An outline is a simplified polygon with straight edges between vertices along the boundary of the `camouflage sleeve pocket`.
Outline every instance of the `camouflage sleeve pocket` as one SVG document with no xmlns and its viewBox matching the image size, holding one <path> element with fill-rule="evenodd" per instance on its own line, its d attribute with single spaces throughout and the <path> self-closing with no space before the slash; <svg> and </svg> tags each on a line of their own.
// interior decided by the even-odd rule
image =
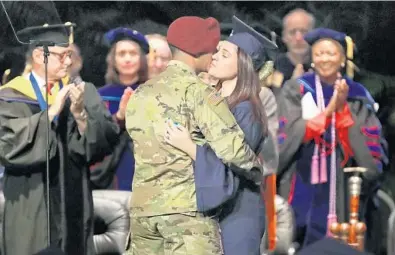
<svg viewBox="0 0 395 255">
<path fill-rule="evenodd" d="M 232 129 L 237 125 L 237 123 L 235 119 L 233 114 L 230 111 L 227 104 L 224 102 L 220 102 L 218 105 L 214 106 L 209 106 L 213 109 L 211 110 L 216 113 L 216 115 L 222 122 L 227 128 Z"/>
<path fill-rule="evenodd" d="M 208 112 L 213 112 L 223 123 L 228 128 L 234 128 L 237 124 L 233 114 L 231 113 L 227 104 L 223 97 L 221 96 L 219 91 L 213 90 L 208 94 L 206 101 L 206 106 L 211 109 L 208 109 Z"/>
</svg>

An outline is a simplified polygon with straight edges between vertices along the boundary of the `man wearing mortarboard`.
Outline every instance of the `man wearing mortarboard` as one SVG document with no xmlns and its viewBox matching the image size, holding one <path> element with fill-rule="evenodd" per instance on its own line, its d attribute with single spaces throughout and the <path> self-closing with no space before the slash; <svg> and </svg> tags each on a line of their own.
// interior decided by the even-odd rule
<svg viewBox="0 0 395 255">
<path fill-rule="evenodd" d="M 3 254 L 31 255 L 47 247 L 49 237 L 51 246 L 57 246 L 67 254 L 93 254 L 93 206 L 89 180 L 88 164 L 99 160 L 112 150 L 117 141 L 119 129 L 102 102 L 93 84 L 81 82 L 77 84 L 63 84 L 62 80 L 67 74 L 67 68 L 71 65 L 69 39 L 65 31 L 71 25 L 51 25 L 32 27 L 17 32 L 21 41 L 33 41 L 28 50 L 29 61 L 32 70 L 24 76 L 18 76 L 0 88 L 0 162 L 5 168 L 4 197 L 5 195 Z M 45 71 L 43 49 L 35 43 L 39 41 L 52 41 L 55 46 L 49 46 L 48 67 L 48 85 L 45 81 Z M 50 222 L 51 236 L 47 237 L 47 208 L 48 204 L 50 208 Z M 49 150 L 49 181 L 46 177 L 46 154 Z M 47 145 L 47 116 L 49 120 L 49 142 Z M 47 191 L 50 196 L 50 201 L 46 202 Z M 45 189 L 48 180 L 50 190 Z M 48 102 L 46 102 L 46 93 L 48 93 Z"/>
<path fill-rule="evenodd" d="M 305 74 L 297 80 L 290 80 L 285 83 L 278 100 L 279 112 L 279 132 L 278 137 L 280 153 L 280 158 L 278 175 L 279 183 L 279 192 L 283 197 L 287 197 L 295 212 L 297 228 L 298 241 L 304 246 L 311 244 L 322 238 L 326 235 L 330 236 L 329 227 L 333 222 L 347 222 L 349 212 L 348 201 L 347 174 L 343 172 L 343 168 L 356 166 L 368 169 L 363 175 L 362 194 L 361 199 L 374 195 L 383 168 L 388 162 L 380 123 L 375 114 L 374 101 L 363 85 L 352 80 L 353 70 L 352 62 L 353 54 L 353 43 L 351 38 L 340 32 L 325 28 L 320 28 L 311 31 L 305 35 L 304 39 L 311 45 L 313 73 Z M 365 199 L 360 204 L 361 214 L 359 219 L 363 221 L 366 215 Z M 341 75 L 344 67 L 347 75 Z"/>
<path fill-rule="evenodd" d="M 245 142 L 243 133 L 223 99 L 217 91 L 203 83 L 195 74 L 207 70 L 220 38 L 219 22 L 212 17 L 205 19 L 193 16 L 177 18 L 169 27 L 166 38 L 173 49 L 173 60 L 169 62 L 167 69 L 138 87 L 128 103 L 126 111 L 126 128 L 134 143 L 135 169 L 130 209 L 131 221 L 130 244 L 127 254 L 192 254 L 199 255 L 222 254 L 217 220 L 198 211 L 193 167 L 193 161 L 189 155 L 167 143 L 168 136 L 165 132 L 167 126 L 180 124 L 188 129 L 192 135 L 194 141 L 200 144 L 209 144 L 218 157 L 252 182 L 259 184 L 262 178 L 262 167 L 253 151 Z"/>
</svg>

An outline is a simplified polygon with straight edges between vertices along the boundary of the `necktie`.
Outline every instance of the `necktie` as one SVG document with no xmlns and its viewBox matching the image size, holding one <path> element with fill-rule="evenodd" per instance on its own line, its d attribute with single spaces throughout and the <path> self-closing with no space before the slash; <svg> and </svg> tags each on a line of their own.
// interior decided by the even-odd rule
<svg viewBox="0 0 395 255">
<path fill-rule="evenodd" d="M 50 82 L 49 82 L 47 86 L 47 91 L 49 95 L 52 95 L 51 91 L 53 87 L 54 84 Z"/>
</svg>

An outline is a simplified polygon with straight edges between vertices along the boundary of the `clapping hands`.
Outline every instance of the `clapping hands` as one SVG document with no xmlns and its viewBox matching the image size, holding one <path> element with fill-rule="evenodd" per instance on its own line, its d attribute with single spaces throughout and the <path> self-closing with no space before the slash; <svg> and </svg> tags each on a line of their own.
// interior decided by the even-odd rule
<svg viewBox="0 0 395 255">
<path fill-rule="evenodd" d="M 345 104 L 347 100 L 349 88 L 347 83 L 345 79 L 342 79 L 341 73 L 337 73 L 338 78 L 335 82 L 334 87 L 334 92 L 332 97 L 330 101 L 325 110 L 326 114 L 326 116 L 330 116 L 336 111 L 341 111 L 344 107 Z"/>
<path fill-rule="evenodd" d="M 80 84 L 76 85 L 72 83 L 65 87 L 69 87 L 69 97 L 71 101 L 70 110 L 73 114 L 80 114 L 84 109 L 84 98 L 85 86 L 85 82 L 81 82 Z"/>
</svg>

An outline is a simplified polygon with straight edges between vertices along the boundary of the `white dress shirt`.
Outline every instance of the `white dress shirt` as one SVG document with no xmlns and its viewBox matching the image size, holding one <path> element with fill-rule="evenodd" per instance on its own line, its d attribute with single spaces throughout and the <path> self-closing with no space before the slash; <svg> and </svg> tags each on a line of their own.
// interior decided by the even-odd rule
<svg viewBox="0 0 395 255">
<path fill-rule="evenodd" d="M 45 90 L 46 84 L 45 80 L 40 76 L 38 75 L 33 71 L 30 73 L 29 73 L 23 77 L 25 77 L 30 83 L 30 74 L 33 74 L 33 76 L 37 82 L 38 85 L 43 94 L 45 94 Z"/>
</svg>

